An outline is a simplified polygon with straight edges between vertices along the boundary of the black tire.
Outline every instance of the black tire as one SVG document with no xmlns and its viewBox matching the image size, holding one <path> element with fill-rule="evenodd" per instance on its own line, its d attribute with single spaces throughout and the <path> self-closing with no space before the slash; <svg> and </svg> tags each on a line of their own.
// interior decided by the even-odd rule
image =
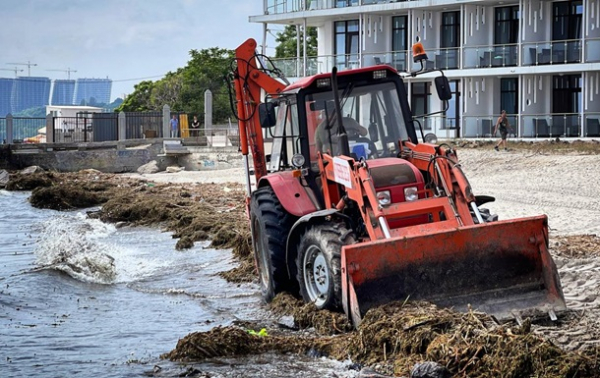
<svg viewBox="0 0 600 378">
<path fill-rule="evenodd" d="M 298 248 L 298 255 L 296 260 L 297 278 L 301 295 L 305 302 L 313 302 L 318 309 L 327 309 L 337 311 L 341 310 L 341 263 L 340 259 L 342 246 L 355 243 L 354 233 L 342 223 L 328 223 L 309 227 L 302 236 Z"/>
<path fill-rule="evenodd" d="M 284 291 L 293 291 L 297 285 L 289 278 L 286 260 L 286 244 L 289 232 L 294 222 L 294 217 L 285 211 L 271 187 L 261 187 L 252 194 L 250 209 L 251 228 L 254 254 L 259 276 L 262 298 L 269 303 L 277 293 Z"/>
</svg>

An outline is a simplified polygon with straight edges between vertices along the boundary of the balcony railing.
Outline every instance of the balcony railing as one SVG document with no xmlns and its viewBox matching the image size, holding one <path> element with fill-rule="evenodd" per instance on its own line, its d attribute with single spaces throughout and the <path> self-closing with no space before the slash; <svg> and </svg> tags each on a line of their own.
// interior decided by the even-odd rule
<svg viewBox="0 0 600 378">
<path fill-rule="evenodd" d="M 427 49 L 426 48 L 429 60 L 426 63 L 426 69 L 456 69 L 460 66 L 459 57 L 459 47 L 452 47 L 450 48 L 431 49 Z"/>
<path fill-rule="evenodd" d="M 516 44 L 503 44 L 501 45 L 490 45 L 468 46 L 463 47 L 463 68 L 486 68 L 497 67 L 516 66 L 518 62 L 518 48 Z"/>
<path fill-rule="evenodd" d="M 522 138 L 543 138 L 566 137 L 570 138 L 579 137 L 600 137 L 600 113 L 586 113 L 583 115 L 575 113 L 548 113 L 544 114 L 524 115 L 508 115 L 509 122 L 513 130 L 509 135 Z M 462 137 L 469 138 L 474 137 L 478 138 L 495 137 L 493 133 L 497 116 L 462 116 Z"/>
<path fill-rule="evenodd" d="M 476 115 L 472 116 L 462 116 L 462 137 L 469 138 L 473 137 L 478 138 L 494 137 L 493 133 L 498 116 L 482 115 L 481 116 Z M 507 117 L 509 124 L 513 131 L 508 134 L 517 137 L 520 135 L 517 121 L 518 120 L 518 116 L 514 114 L 507 114 Z"/>
<path fill-rule="evenodd" d="M 351 7 L 362 5 L 385 4 L 392 2 L 417 1 L 415 0 L 269 0 L 266 5 L 265 14 L 279 14 L 290 13 L 308 10 L 316 10 L 340 8 Z"/>
<path fill-rule="evenodd" d="M 522 65 L 524 66 L 573 63 L 578 63 L 582 61 L 581 44 L 581 40 L 563 40 L 559 41 L 527 42 L 522 44 L 522 52 L 523 56 Z"/>
<path fill-rule="evenodd" d="M 358 54 L 326 55 L 322 55 L 314 57 L 307 57 L 306 62 L 306 76 L 322 73 L 330 72 L 335 65 L 340 70 L 351 69 L 381 64 L 386 64 L 395 68 L 399 71 L 408 71 L 408 51 L 389 51 L 364 54 L 360 57 Z M 275 66 L 282 71 L 285 76 L 291 78 L 304 76 L 304 58 L 276 58 L 271 60 Z"/>
</svg>

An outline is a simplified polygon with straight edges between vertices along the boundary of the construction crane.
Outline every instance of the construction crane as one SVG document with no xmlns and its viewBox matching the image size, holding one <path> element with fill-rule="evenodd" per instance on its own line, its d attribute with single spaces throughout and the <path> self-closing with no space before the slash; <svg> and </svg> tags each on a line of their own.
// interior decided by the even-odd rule
<svg viewBox="0 0 600 378">
<path fill-rule="evenodd" d="M 25 70 L 23 69 L 19 69 L 16 67 L 13 69 L 0 68 L 0 70 L 9 71 L 13 71 L 15 73 L 15 77 L 19 76 L 18 75 L 18 72 L 22 72 Z"/>
<path fill-rule="evenodd" d="M 55 71 L 66 72 L 68 76 L 69 81 L 70 80 L 70 76 L 71 72 L 76 73 L 77 71 L 78 70 L 74 70 L 69 67 L 65 70 L 66 69 L 49 69 L 46 71 Z"/>
<path fill-rule="evenodd" d="M 28 68 L 28 76 L 32 76 L 30 74 L 30 70 L 31 66 L 37 66 L 37 64 L 36 63 L 32 63 L 29 61 L 26 62 L 28 63 L 7 63 L 5 64 L 12 65 L 26 65 Z"/>
</svg>

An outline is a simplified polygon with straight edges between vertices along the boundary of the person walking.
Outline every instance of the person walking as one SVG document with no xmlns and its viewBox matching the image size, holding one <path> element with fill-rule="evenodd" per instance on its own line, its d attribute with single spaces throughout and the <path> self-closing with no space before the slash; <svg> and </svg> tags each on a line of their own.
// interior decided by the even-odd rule
<svg viewBox="0 0 600 378">
<path fill-rule="evenodd" d="M 497 151 L 499 151 L 499 147 L 504 144 L 504 150 L 507 151 L 507 136 L 510 129 L 511 133 L 513 130 L 508 121 L 505 110 L 502 110 L 501 114 L 497 121 L 495 125 L 494 132 L 493 134 L 495 135 L 499 129 L 501 135 L 501 139 L 497 143 L 494 148 Z"/>
<path fill-rule="evenodd" d="M 170 119 L 171 133 L 171 138 L 177 138 L 178 136 L 179 127 L 177 117 L 176 115 L 173 115 L 171 121 Z"/>
</svg>

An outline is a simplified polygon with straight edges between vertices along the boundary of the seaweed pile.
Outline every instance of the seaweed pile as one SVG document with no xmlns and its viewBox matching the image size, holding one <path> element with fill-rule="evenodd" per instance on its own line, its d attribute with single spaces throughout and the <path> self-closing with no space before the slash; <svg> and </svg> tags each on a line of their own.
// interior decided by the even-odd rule
<svg viewBox="0 0 600 378">
<path fill-rule="evenodd" d="M 455 377 L 600 377 L 599 348 L 592 348 L 579 353 L 563 351 L 549 341 L 532 333 L 530 320 L 520 324 L 499 324 L 486 314 L 471 311 L 465 314 L 446 309 L 440 309 L 426 302 L 403 303 L 397 302 L 372 309 L 366 315 L 358 330 L 341 333 L 331 336 L 326 335 L 286 334 L 276 329 L 268 329 L 262 336 L 237 326 L 215 328 L 210 331 L 193 333 L 180 340 L 175 349 L 162 357 L 176 361 L 193 362 L 215 357 L 228 357 L 266 352 L 295 353 L 310 353 L 343 360 L 349 358 L 362 365 L 371 366 L 381 373 L 397 376 L 409 376 L 414 365 L 427 361 L 434 361 L 443 366 Z M 306 327 L 311 321 L 314 328 L 324 330 L 335 328 L 330 318 L 340 315 L 318 310 L 319 316 L 294 318 L 296 324 Z M 297 305 L 287 308 L 296 315 L 301 313 Z M 281 303 L 274 305 L 277 310 L 283 308 Z M 284 303 L 291 303 L 285 298 Z"/>
</svg>

